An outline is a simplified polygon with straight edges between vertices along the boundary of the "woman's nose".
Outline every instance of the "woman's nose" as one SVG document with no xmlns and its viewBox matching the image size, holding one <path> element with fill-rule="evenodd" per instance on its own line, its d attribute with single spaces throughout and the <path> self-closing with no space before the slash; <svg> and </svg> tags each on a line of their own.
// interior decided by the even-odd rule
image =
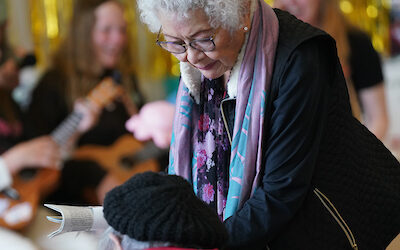
<svg viewBox="0 0 400 250">
<path fill-rule="evenodd" d="M 200 51 L 189 46 L 188 47 L 185 54 L 186 54 L 186 60 L 192 64 L 193 65 L 195 65 L 204 58 L 205 55 L 204 52 Z"/>
<path fill-rule="evenodd" d="M 111 43 L 116 46 L 123 46 L 125 44 L 126 40 L 126 33 L 122 31 L 118 30 L 114 30 L 111 34 L 110 39 Z"/>
</svg>

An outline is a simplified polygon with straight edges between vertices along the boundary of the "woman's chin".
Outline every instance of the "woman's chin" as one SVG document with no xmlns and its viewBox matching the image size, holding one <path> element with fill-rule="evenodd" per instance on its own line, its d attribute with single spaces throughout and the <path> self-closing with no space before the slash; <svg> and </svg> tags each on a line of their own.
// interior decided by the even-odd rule
<svg viewBox="0 0 400 250">
<path fill-rule="evenodd" d="M 119 57 L 109 57 L 105 58 L 100 58 L 100 60 L 99 60 L 102 67 L 110 69 L 115 68 L 117 66 L 119 59 Z"/>
<path fill-rule="evenodd" d="M 219 72 L 214 70 L 200 70 L 200 71 L 204 77 L 205 77 L 209 79 L 216 79 L 220 77 L 224 74 L 223 72 Z"/>
</svg>

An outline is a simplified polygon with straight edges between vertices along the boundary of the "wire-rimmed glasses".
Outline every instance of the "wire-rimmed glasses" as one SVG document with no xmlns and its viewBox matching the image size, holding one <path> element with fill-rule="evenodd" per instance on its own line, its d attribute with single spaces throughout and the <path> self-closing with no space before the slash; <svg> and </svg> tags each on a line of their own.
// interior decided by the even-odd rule
<svg viewBox="0 0 400 250">
<path fill-rule="evenodd" d="M 171 41 L 161 41 L 159 40 L 161 32 L 161 27 L 158 33 L 156 44 L 160 46 L 162 48 L 174 54 L 179 54 L 183 53 L 187 51 L 188 46 L 192 47 L 194 49 L 204 52 L 209 52 L 214 50 L 215 49 L 215 45 L 214 40 L 216 33 L 215 33 L 210 37 L 209 38 L 197 39 L 190 41 L 188 45 L 186 42 L 181 41 L 177 42 Z"/>
</svg>

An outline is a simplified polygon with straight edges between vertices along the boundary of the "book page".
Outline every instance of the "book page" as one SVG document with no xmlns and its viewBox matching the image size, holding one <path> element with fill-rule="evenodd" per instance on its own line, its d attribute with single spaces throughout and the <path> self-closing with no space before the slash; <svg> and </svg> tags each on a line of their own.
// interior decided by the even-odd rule
<svg viewBox="0 0 400 250">
<path fill-rule="evenodd" d="M 102 207 L 75 206 L 60 205 L 48 204 L 44 204 L 45 206 L 58 212 L 62 215 L 60 216 L 47 216 L 47 219 L 52 222 L 60 224 L 60 227 L 55 231 L 48 235 L 49 239 L 61 233 L 77 231 L 88 231 L 102 229 L 106 228 L 107 224 L 103 216 Z"/>
<path fill-rule="evenodd" d="M 89 229 L 94 231 L 98 230 L 104 230 L 109 226 L 107 223 L 107 222 L 104 217 L 103 211 L 103 207 L 101 206 L 97 206 L 95 207 L 91 207 L 93 212 L 93 224 L 91 229 Z"/>
</svg>

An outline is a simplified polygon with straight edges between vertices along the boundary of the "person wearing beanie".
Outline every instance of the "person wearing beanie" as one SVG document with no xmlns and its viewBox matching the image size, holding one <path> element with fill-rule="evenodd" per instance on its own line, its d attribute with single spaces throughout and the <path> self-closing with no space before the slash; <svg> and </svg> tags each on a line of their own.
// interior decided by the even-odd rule
<svg viewBox="0 0 400 250">
<path fill-rule="evenodd" d="M 115 188 L 108 192 L 104 201 L 104 216 L 110 228 L 106 230 L 99 248 L 104 250 L 113 249 L 116 244 L 118 249 L 222 249 L 228 238 L 227 231 L 215 212 L 202 201 L 196 197 L 190 184 L 184 178 L 174 175 L 167 175 L 162 173 L 146 172 L 134 176 L 122 185 Z"/>
</svg>

